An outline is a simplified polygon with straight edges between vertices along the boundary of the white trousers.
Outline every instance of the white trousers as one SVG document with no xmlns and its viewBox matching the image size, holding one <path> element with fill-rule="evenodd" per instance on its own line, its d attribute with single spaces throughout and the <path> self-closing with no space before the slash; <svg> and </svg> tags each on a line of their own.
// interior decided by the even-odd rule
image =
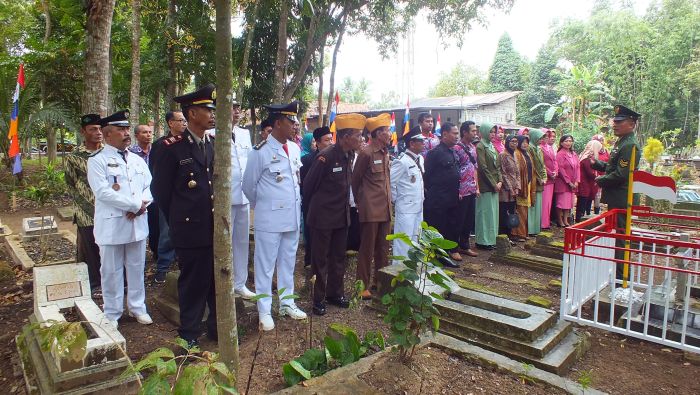
<svg viewBox="0 0 700 395">
<path fill-rule="evenodd" d="M 277 281 L 278 295 L 280 299 L 280 305 L 290 305 L 295 303 L 293 299 L 281 300 L 284 296 L 294 293 L 294 272 L 299 236 L 299 230 L 287 232 L 266 232 L 255 230 L 254 268 L 255 280 L 255 290 L 258 295 L 264 294 L 269 296 L 257 301 L 258 313 L 262 315 L 271 314 L 272 294 L 272 276 L 276 266 L 277 270 Z M 284 293 L 279 294 L 279 290 L 284 288 Z"/>
<path fill-rule="evenodd" d="M 240 289 L 245 287 L 248 277 L 249 241 L 250 224 L 249 209 L 249 204 L 231 205 L 232 239 L 234 279 L 234 289 Z"/>
<path fill-rule="evenodd" d="M 113 245 L 99 245 L 101 264 L 100 272 L 104 306 L 103 310 L 108 320 L 116 321 L 122 316 L 124 304 L 124 268 L 126 268 L 126 276 L 128 285 L 127 294 L 127 305 L 130 312 L 136 315 L 146 314 L 144 276 L 146 239 L 125 244 Z"/>
<path fill-rule="evenodd" d="M 412 240 L 417 241 L 420 233 L 421 225 L 423 218 L 422 212 L 418 213 L 402 213 L 396 212 L 394 220 L 394 233 L 406 233 Z M 393 242 L 393 256 L 402 256 L 407 257 L 409 246 L 399 239 L 395 239 Z M 403 262 L 394 259 L 391 264 L 399 264 Z"/>
</svg>

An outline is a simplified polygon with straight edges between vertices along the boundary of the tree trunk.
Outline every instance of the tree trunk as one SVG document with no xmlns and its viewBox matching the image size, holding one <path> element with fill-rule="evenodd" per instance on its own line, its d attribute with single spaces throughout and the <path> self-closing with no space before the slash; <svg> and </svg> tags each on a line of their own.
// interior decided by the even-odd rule
<svg viewBox="0 0 700 395">
<path fill-rule="evenodd" d="M 273 102 L 279 103 L 282 102 L 284 95 L 285 73 L 287 58 L 287 40 L 288 36 L 287 32 L 287 28 L 289 12 L 289 3 L 285 0 L 281 0 L 279 11 L 280 18 L 278 26 L 278 43 L 275 67 L 275 73 L 273 89 Z"/>
<path fill-rule="evenodd" d="M 47 143 L 47 159 L 49 163 L 53 163 L 56 158 L 56 137 L 55 130 L 52 125 L 47 123 L 46 127 Z M 42 8 L 45 18 L 45 32 L 43 41 L 45 47 L 48 43 L 52 30 L 50 12 L 50 5 L 49 0 L 42 0 L 41 3 Z M 46 76 L 41 76 L 41 106 L 43 107 L 47 100 L 47 95 Z"/>
<path fill-rule="evenodd" d="M 222 362 L 238 377 L 239 363 L 238 336 L 236 312 L 234 294 L 232 253 L 231 194 L 230 186 L 231 180 L 231 162 L 230 151 L 232 142 L 230 138 L 232 130 L 232 92 L 233 84 L 232 67 L 231 0 L 216 0 L 216 36 L 215 41 L 217 90 L 222 93 L 217 99 L 217 133 L 219 137 L 215 142 L 214 187 L 214 250 L 214 274 L 216 294 L 217 313 L 217 325 L 219 340 L 219 350 Z"/>
<path fill-rule="evenodd" d="M 259 1 L 255 1 L 250 15 L 247 21 L 246 32 L 246 39 L 244 48 L 243 57 L 239 70 L 236 99 L 241 103 L 248 71 L 250 52 L 254 35 L 254 30 L 256 22 L 256 19 L 260 2 Z"/>
<path fill-rule="evenodd" d="M 287 102 L 291 99 L 302 80 L 310 64 L 313 57 L 317 50 L 325 41 L 327 34 L 322 34 L 322 37 L 318 40 L 314 40 L 320 14 L 312 16 L 307 35 L 306 46 L 305 52 L 299 67 L 295 72 L 289 84 L 284 88 L 283 95 L 283 102 Z"/>
<path fill-rule="evenodd" d="M 257 126 L 257 115 L 255 107 L 251 102 L 250 113 L 251 113 L 252 135 L 252 140 L 255 145 L 259 142 L 260 136 L 258 132 L 257 134 L 256 124 Z"/>
<path fill-rule="evenodd" d="M 156 89 L 154 93 L 153 111 L 154 129 L 154 139 L 161 137 L 162 133 L 160 122 L 161 122 L 160 117 L 160 98 L 161 100 L 160 93 L 161 95 L 160 89 Z"/>
<path fill-rule="evenodd" d="M 168 78 L 166 82 L 165 100 L 166 106 L 170 111 L 174 111 L 178 110 L 178 106 L 172 99 L 177 96 L 177 65 L 175 59 L 175 44 L 177 37 L 175 17 L 176 13 L 176 7 L 175 0 L 169 0 L 168 9 L 166 17 L 167 52 L 168 74 Z"/>
<path fill-rule="evenodd" d="M 132 134 L 132 140 L 134 127 L 139 124 L 140 104 L 140 48 L 141 26 L 141 0 L 132 0 L 132 48 L 131 52 L 132 62 L 130 96 L 130 115 L 129 119 L 132 126 L 130 133 Z"/>
<path fill-rule="evenodd" d="M 320 49 L 320 57 L 319 61 L 320 65 L 319 74 L 319 84 L 317 100 L 318 112 L 318 125 L 320 126 L 324 124 L 323 94 L 323 88 L 324 66 L 323 64 L 324 60 L 324 54 L 325 44 Z"/>
<path fill-rule="evenodd" d="M 346 26 L 347 16 L 345 16 L 342 21 L 333 53 L 331 71 L 329 81 L 329 94 L 327 104 L 327 108 L 330 114 L 331 105 L 334 99 L 335 81 L 335 74 L 337 63 L 337 57 L 344 33 Z M 329 126 L 330 120 L 329 118 L 328 120 L 324 122 L 324 126 Z"/>
</svg>

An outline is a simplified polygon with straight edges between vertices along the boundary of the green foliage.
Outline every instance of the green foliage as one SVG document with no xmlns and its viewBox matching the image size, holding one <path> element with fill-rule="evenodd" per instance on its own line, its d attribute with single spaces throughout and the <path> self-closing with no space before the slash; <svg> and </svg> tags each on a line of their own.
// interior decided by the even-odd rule
<svg viewBox="0 0 700 395">
<path fill-rule="evenodd" d="M 429 89 L 428 96 L 431 97 L 464 96 L 486 92 L 488 84 L 486 80 L 482 77 L 483 72 L 469 65 L 460 62 L 448 73 L 441 73 L 440 77 L 435 86 Z"/>
<path fill-rule="evenodd" d="M 406 268 L 400 271 L 392 280 L 393 291 L 382 297 L 382 303 L 387 306 L 387 313 L 384 317 L 384 322 L 390 325 L 392 335 L 390 340 L 398 346 L 400 357 L 403 361 L 407 361 L 411 358 L 416 345 L 420 343 L 420 336 L 424 329 L 429 327 L 432 332 L 436 332 L 439 328 L 439 312 L 433 305 L 433 298 L 441 299 L 440 295 L 433 293 L 429 295 L 424 295 L 427 279 L 447 290 L 450 288 L 445 283 L 449 279 L 433 268 L 442 268 L 439 258 L 448 256 L 445 250 L 456 247 L 457 243 L 444 239 L 437 230 L 423 221 L 421 235 L 418 241 L 413 240 L 403 233 L 387 235 L 387 240 L 393 240 L 397 239 L 409 245 L 408 257 L 403 260 L 403 264 Z"/>
<path fill-rule="evenodd" d="M 583 390 L 585 390 L 591 387 L 592 383 L 593 383 L 592 372 L 588 370 L 583 370 L 585 371 L 581 371 L 577 380 L 577 381 Z"/>
<path fill-rule="evenodd" d="M 38 203 L 40 207 L 44 207 L 47 202 L 65 192 L 66 185 L 64 178 L 64 172 L 57 169 L 57 167 L 53 164 L 47 164 L 43 171 L 39 177 L 38 184 L 28 186 L 25 192 L 25 197 Z"/>
<path fill-rule="evenodd" d="M 358 81 L 354 81 L 351 77 L 346 77 L 343 82 L 339 90 L 340 94 L 341 100 L 347 103 L 367 103 L 369 99 L 369 83 L 364 77 Z"/>
<path fill-rule="evenodd" d="M 123 372 L 121 377 L 127 377 L 134 374 L 147 373 L 148 377 L 143 382 L 138 394 L 173 394 L 177 395 L 212 394 L 237 394 L 235 387 L 235 375 L 228 369 L 224 363 L 218 361 L 218 354 L 207 352 L 202 353 L 198 347 L 190 347 L 184 339 L 177 338 L 175 344 L 185 351 L 177 356 L 170 348 L 159 348 L 149 353 L 136 363 Z M 195 361 L 186 365 L 184 365 L 186 360 Z"/>
<path fill-rule="evenodd" d="M 539 51 L 531 70 L 530 77 L 524 91 L 518 98 L 517 123 L 523 125 L 530 125 L 536 127 L 552 127 L 556 125 L 557 121 L 544 122 L 544 113 L 546 109 L 542 107 L 534 110 L 529 110 L 539 103 L 557 103 L 561 95 L 557 90 L 557 86 L 562 77 L 561 71 L 557 68 L 557 59 L 550 45 L 544 45 Z"/>
<path fill-rule="evenodd" d="M 653 170 L 656 163 L 660 158 L 664 151 L 664 147 L 663 143 L 659 140 L 650 136 L 646 141 L 646 145 L 644 146 L 642 155 L 645 160 L 649 165 L 652 170 Z"/>
<path fill-rule="evenodd" d="M 371 331 L 367 332 L 361 342 L 355 330 L 343 324 L 333 323 L 328 326 L 331 332 L 337 334 L 338 337 L 324 336 L 324 349 L 309 349 L 301 356 L 296 358 L 282 366 L 284 379 L 288 386 L 292 386 L 310 378 L 319 376 L 334 368 L 347 365 L 357 361 L 368 353 L 369 349 L 378 350 L 383 350 L 385 346 L 383 335 L 379 332 Z"/>
<path fill-rule="evenodd" d="M 511 38 L 506 32 L 500 38 L 493 62 L 490 68 L 488 81 L 489 83 L 489 91 L 494 92 L 523 90 L 525 86 L 524 65 L 524 61 L 513 47 Z"/>
<path fill-rule="evenodd" d="M 532 364 L 524 363 L 522 363 L 522 367 L 524 371 L 523 373 L 518 376 L 523 384 L 534 384 L 535 380 L 530 376 L 530 373 L 534 367 Z"/>
</svg>

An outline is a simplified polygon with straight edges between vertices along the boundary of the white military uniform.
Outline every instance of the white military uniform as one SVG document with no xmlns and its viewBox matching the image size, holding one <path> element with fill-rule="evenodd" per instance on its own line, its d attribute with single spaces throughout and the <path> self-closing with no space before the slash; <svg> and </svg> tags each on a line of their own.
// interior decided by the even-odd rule
<svg viewBox="0 0 700 395">
<path fill-rule="evenodd" d="M 407 150 L 391 163 L 390 172 L 391 193 L 395 208 L 394 233 L 404 233 L 417 242 L 423 218 L 424 186 L 423 181 L 424 156 L 414 154 Z M 409 246 L 396 238 L 393 242 L 393 256 L 407 256 Z M 402 263 L 394 259 L 393 264 Z"/>
<path fill-rule="evenodd" d="M 249 201 L 243 192 L 243 177 L 246 167 L 249 154 L 252 149 L 252 145 L 249 130 L 234 126 L 233 131 L 234 138 L 231 145 L 231 200 L 232 242 L 233 251 L 234 285 L 234 289 L 242 289 L 246 285 L 248 274 L 249 240 L 250 225 L 249 208 Z"/>
<path fill-rule="evenodd" d="M 125 267 L 128 285 L 127 304 L 130 312 L 135 315 L 147 314 L 145 302 L 144 271 L 146 240 L 149 232 L 146 212 L 131 220 L 126 217 L 127 212 L 137 213 L 145 200 L 149 204 L 153 199 L 150 190 L 151 176 L 148 167 L 143 159 L 125 149 L 125 160 L 114 146 L 107 145 L 88 159 L 88 182 L 95 196 L 94 233 L 96 243 L 99 247 L 101 260 L 101 282 L 104 304 L 104 313 L 109 320 L 116 321 L 122 316 L 124 295 L 123 288 Z"/>
<path fill-rule="evenodd" d="M 283 145 L 271 133 L 266 140 L 256 146 L 250 153 L 243 178 L 242 188 L 254 211 L 255 248 L 254 255 L 255 289 L 257 294 L 272 295 L 271 287 L 273 272 L 277 266 L 277 290 L 284 288 L 284 293 L 280 295 L 280 305 L 294 305 L 293 299 L 281 300 L 284 296 L 294 293 L 294 270 L 299 237 L 300 219 L 301 215 L 300 198 L 299 171 L 301 167 L 300 148 L 292 141 L 287 143 L 288 155 L 284 150 Z M 271 297 L 259 299 L 257 303 L 259 315 L 271 314 Z"/>
</svg>

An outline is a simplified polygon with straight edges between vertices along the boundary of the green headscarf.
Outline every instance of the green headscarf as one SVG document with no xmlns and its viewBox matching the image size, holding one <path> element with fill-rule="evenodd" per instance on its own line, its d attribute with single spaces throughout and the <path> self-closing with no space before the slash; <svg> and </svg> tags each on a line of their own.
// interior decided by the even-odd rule
<svg viewBox="0 0 700 395">
<path fill-rule="evenodd" d="M 493 124 L 489 122 L 484 122 L 479 126 L 479 130 L 481 135 L 481 141 L 484 142 L 484 145 L 489 146 L 491 145 L 490 132 L 492 128 L 493 130 L 494 124 Z"/>
<path fill-rule="evenodd" d="M 544 135 L 544 132 L 540 129 L 531 129 L 529 130 L 530 144 L 536 146 L 540 143 L 539 142 Z"/>
</svg>

